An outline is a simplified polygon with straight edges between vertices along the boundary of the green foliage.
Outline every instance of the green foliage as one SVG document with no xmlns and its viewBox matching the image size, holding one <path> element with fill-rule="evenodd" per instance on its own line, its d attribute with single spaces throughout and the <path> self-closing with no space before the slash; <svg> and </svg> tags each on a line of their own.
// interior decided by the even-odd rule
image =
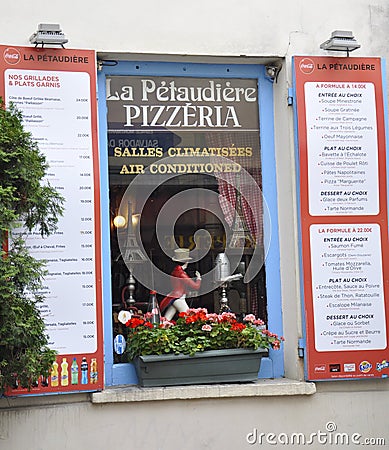
<svg viewBox="0 0 389 450">
<path fill-rule="evenodd" d="M 238 322 L 233 313 L 209 314 L 205 308 L 189 309 L 189 310 L 181 314 L 176 323 L 169 322 L 162 318 L 160 326 L 152 326 L 146 314 L 145 318 L 133 317 L 126 321 L 128 333 L 127 338 L 127 354 L 130 360 L 140 355 L 163 354 L 168 353 L 193 355 L 198 351 L 239 348 L 252 349 L 267 348 L 279 349 L 283 339 L 263 328 L 263 322 L 251 315 L 247 315 L 243 323 Z"/>
<path fill-rule="evenodd" d="M 19 226 L 24 226 L 30 231 L 37 228 L 43 237 L 55 231 L 58 218 L 62 213 L 63 198 L 48 184 L 42 183 L 47 169 L 45 157 L 39 150 L 30 133 L 24 131 L 21 113 L 12 105 L 6 109 L 0 98 L 0 235 L 5 247 L 8 238 L 8 248 L 0 253 L 0 391 L 12 386 L 16 378 L 21 386 L 30 387 L 41 375 L 47 376 L 56 353 L 47 347 L 47 340 L 44 323 L 39 311 L 38 304 L 43 298 L 41 294 L 44 271 L 44 264 L 36 260 L 29 254 L 23 239 L 12 234 L 13 230 Z"/>
<path fill-rule="evenodd" d="M 3 239 L 8 230 L 16 225 L 16 221 L 21 221 L 30 231 L 37 226 L 42 235 L 48 235 L 55 230 L 58 215 L 62 214 L 63 210 L 62 206 L 63 198 L 48 184 L 43 184 L 42 180 L 48 167 L 44 156 L 29 132 L 24 131 L 21 113 L 11 104 L 7 110 L 0 98 L 0 232 Z"/>
</svg>

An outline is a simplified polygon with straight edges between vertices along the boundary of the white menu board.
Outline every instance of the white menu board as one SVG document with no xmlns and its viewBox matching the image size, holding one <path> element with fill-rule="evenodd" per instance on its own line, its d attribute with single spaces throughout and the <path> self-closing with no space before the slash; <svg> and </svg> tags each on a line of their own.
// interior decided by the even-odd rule
<svg viewBox="0 0 389 450">
<path fill-rule="evenodd" d="M 306 82 L 304 86 L 306 105 L 306 119 L 309 193 L 309 213 L 314 216 L 363 215 L 377 215 L 379 210 L 378 163 L 378 153 L 375 92 L 374 83 L 318 82 Z"/>
<path fill-rule="evenodd" d="M 49 346 L 62 354 L 91 353 L 96 352 L 97 346 L 94 239 L 95 235 L 94 199 L 90 83 L 89 74 L 84 72 L 70 72 L 6 69 L 5 74 L 6 103 L 13 102 L 22 113 L 25 130 L 30 132 L 46 157 L 49 167 L 46 179 L 66 200 L 64 216 L 59 220 L 58 229 L 53 235 L 43 239 L 37 231 L 29 234 L 26 242 L 32 256 L 39 260 L 46 260 L 48 273 L 44 281 L 43 293 L 46 299 L 39 307 L 49 335 Z"/>
<path fill-rule="evenodd" d="M 314 224 L 310 226 L 313 301 L 315 336 L 315 349 L 319 351 L 369 350 L 386 348 L 386 325 L 383 287 L 382 264 L 381 258 L 377 257 L 381 252 L 380 228 L 378 224 L 350 224 L 318 225 Z"/>
</svg>

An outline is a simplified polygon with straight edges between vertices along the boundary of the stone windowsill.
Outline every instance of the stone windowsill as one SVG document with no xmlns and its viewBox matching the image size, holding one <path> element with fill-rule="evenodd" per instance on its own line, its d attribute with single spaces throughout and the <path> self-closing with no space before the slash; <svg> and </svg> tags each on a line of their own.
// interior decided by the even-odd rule
<svg viewBox="0 0 389 450">
<path fill-rule="evenodd" d="M 299 395 L 313 395 L 316 391 L 316 383 L 299 381 L 283 378 L 281 379 L 269 379 L 259 380 L 255 383 L 241 384 L 190 385 L 186 386 L 156 387 L 148 388 L 144 388 L 137 386 L 119 386 L 106 389 L 100 392 L 91 393 L 91 401 L 95 404 L 146 401 L 178 400 L 217 398 L 251 397 L 274 396 Z"/>
</svg>

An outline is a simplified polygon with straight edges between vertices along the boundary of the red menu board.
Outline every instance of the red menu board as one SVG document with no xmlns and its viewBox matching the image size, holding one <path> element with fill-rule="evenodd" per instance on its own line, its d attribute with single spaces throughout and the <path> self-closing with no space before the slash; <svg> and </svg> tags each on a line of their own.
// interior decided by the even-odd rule
<svg viewBox="0 0 389 450">
<path fill-rule="evenodd" d="M 301 233 L 307 380 L 387 377 L 389 373 L 388 330 L 388 256 L 387 162 L 381 62 L 380 58 L 358 58 L 308 57 L 294 57 L 294 75 L 296 98 L 295 112 L 297 119 Z"/>
<path fill-rule="evenodd" d="M 49 378 L 38 380 L 30 392 L 17 386 L 10 395 L 95 390 L 103 387 L 103 359 L 102 314 L 100 200 L 97 130 L 96 87 L 96 60 L 94 51 L 51 48 L 39 48 L 0 46 L 0 94 L 7 104 L 13 103 L 22 112 L 24 129 L 30 132 L 44 154 L 49 166 L 46 177 L 48 182 L 65 198 L 64 216 L 60 218 L 57 231 L 47 238 L 42 238 L 39 232 L 28 233 L 26 244 L 32 256 L 39 260 L 46 260 L 48 273 L 45 277 L 42 290 L 45 299 L 39 306 L 49 338 L 49 347 L 59 352 Z"/>
</svg>

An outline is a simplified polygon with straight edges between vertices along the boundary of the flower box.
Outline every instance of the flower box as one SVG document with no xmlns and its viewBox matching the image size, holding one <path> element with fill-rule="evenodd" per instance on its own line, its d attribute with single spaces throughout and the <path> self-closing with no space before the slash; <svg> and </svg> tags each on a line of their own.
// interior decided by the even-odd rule
<svg viewBox="0 0 389 450">
<path fill-rule="evenodd" d="M 257 380 L 262 356 L 267 356 L 267 350 L 260 348 L 256 350 L 233 348 L 235 349 L 211 350 L 197 353 L 193 356 L 181 354 L 177 355 L 172 354 L 160 355 L 143 355 L 139 356 L 134 359 L 135 366 L 140 386 L 146 387 L 199 384 L 245 382 L 252 382 Z"/>
<path fill-rule="evenodd" d="M 140 386 L 163 386 L 216 383 L 249 382 L 257 380 L 262 356 L 266 356 L 269 349 L 279 349 L 283 338 L 264 328 L 264 323 L 251 314 L 246 315 L 240 323 L 232 312 L 210 313 L 202 307 L 181 312 L 176 322 L 169 321 L 162 317 L 159 324 L 150 323 L 148 315 L 128 318 L 124 312 L 120 319 L 124 321 L 128 331 L 126 352 L 129 360 L 134 362 Z"/>
</svg>

